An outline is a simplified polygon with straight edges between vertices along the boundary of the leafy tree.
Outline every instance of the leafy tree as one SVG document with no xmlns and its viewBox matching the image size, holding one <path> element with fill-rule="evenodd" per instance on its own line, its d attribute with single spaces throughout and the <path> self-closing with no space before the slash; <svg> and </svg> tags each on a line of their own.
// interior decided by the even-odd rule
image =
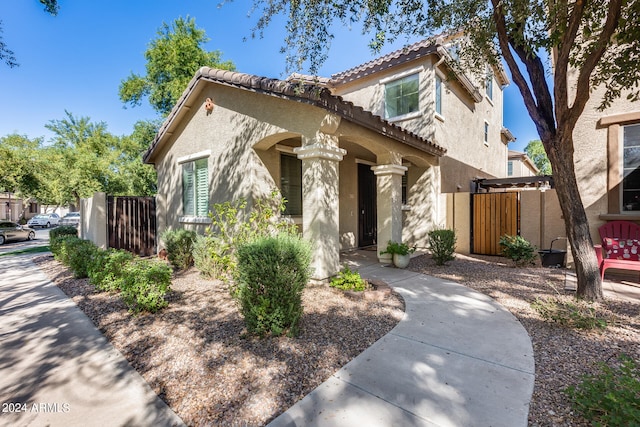
<svg viewBox="0 0 640 427">
<path fill-rule="evenodd" d="M 375 34 L 371 46 L 377 48 L 401 35 L 430 36 L 436 33 L 461 34 L 459 50 L 461 65 L 474 68 L 480 76 L 487 62 L 496 65 L 503 59 L 534 123 L 554 171 L 554 179 L 568 237 L 574 257 L 578 283 L 576 296 L 592 300 L 602 299 L 602 288 L 586 214 L 580 195 L 575 173 L 573 130 L 590 97 L 590 87 L 601 84 L 607 89 L 600 107 L 605 107 L 624 92 L 631 101 L 639 99 L 640 75 L 637 71 L 637 61 L 640 51 L 640 2 L 625 0 L 542 1 L 528 0 L 438 0 L 371 1 L 366 0 L 323 2 L 304 0 L 293 2 L 282 0 L 254 0 L 254 8 L 263 11 L 253 31 L 262 31 L 278 13 L 288 14 L 286 43 L 292 59 L 289 63 L 297 66 L 307 61 L 314 73 L 326 57 L 334 23 L 340 20 L 343 26 L 356 21 L 364 22 L 364 30 Z M 546 56 L 553 59 L 553 69 L 545 60 Z M 545 79 L 551 75 L 552 85 Z"/>
<path fill-rule="evenodd" d="M 121 194 L 127 190 L 126 177 L 120 174 L 116 166 L 121 152 L 118 148 L 119 142 L 117 138 L 107 132 L 106 123 L 92 123 L 88 117 L 77 118 L 67 111 L 65 119 L 51 121 L 46 127 L 55 134 L 52 146 L 47 148 L 45 156 L 50 160 L 52 166 L 48 169 L 49 179 L 53 188 L 52 195 L 59 197 L 56 204 L 68 204 L 72 203 L 78 206 L 81 198 L 92 196 L 94 192 L 105 192 L 111 194 Z"/>
<path fill-rule="evenodd" d="M 34 197 L 40 182 L 39 172 L 42 163 L 37 155 L 37 152 L 42 142 L 41 138 L 32 140 L 17 134 L 12 134 L 4 137 L 0 138 L 0 191 L 15 192 L 27 197 Z"/>
<path fill-rule="evenodd" d="M 127 79 L 122 81 L 119 89 L 120 99 L 125 103 L 133 106 L 140 105 L 143 97 L 148 97 L 149 102 L 154 109 L 164 116 L 168 115 L 193 76 L 200 67 L 206 66 L 230 70 L 234 70 L 236 66 L 230 61 L 221 61 L 222 54 L 218 51 L 207 52 L 202 46 L 209 41 L 204 30 L 196 28 L 195 19 L 177 18 L 171 26 L 164 22 L 157 33 L 158 37 L 150 43 L 145 55 L 147 61 L 146 68 L 146 75 L 142 76 L 132 73 Z"/>
<path fill-rule="evenodd" d="M 552 175 L 552 170 L 551 165 L 548 158 L 543 145 L 540 140 L 531 140 L 524 149 L 527 155 L 533 162 L 539 170 L 539 175 Z"/>
<path fill-rule="evenodd" d="M 0 21 L 0 61 L 4 61 L 6 65 L 12 68 L 19 65 L 16 61 L 14 54 L 7 46 L 3 41 L 1 36 L 2 32 L 2 21 Z M 59 7 L 57 0 L 39 0 L 41 4 L 45 5 L 45 11 L 53 16 L 57 15 Z"/>
<path fill-rule="evenodd" d="M 127 195 L 148 196 L 156 195 L 157 175 L 155 169 L 152 165 L 143 164 L 142 155 L 151 144 L 156 134 L 159 127 L 158 123 L 147 121 L 140 121 L 135 124 L 133 133 L 129 136 L 121 137 L 117 145 L 121 153 L 117 160 L 116 166 L 120 175 L 122 175 L 127 185 Z"/>
</svg>

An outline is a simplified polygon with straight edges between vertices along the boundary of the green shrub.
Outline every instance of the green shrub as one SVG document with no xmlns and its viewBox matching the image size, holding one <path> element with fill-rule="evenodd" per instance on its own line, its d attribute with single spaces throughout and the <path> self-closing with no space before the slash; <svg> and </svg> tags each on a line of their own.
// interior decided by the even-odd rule
<svg viewBox="0 0 640 427">
<path fill-rule="evenodd" d="M 77 230 L 75 227 L 71 226 L 60 226 L 50 230 L 49 235 L 49 240 L 53 240 L 60 237 L 69 235 L 72 236 L 78 236 Z"/>
<path fill-rule="evenodd" d="M 94 243 L 88 240 L 75 239 L 71 239 L 65 243 L 65 250 L 67 251 L 68 261 L 68 265 L 73 272 L 75 278 L 84 278 L 88 277 L 88 267 L 93 258 L 95 257 L 99 249 Z"/>
<path fill-rule="evenodd" d="M 133 254 L 124 250 L 118 250 L 110 248 L 106 250 L 99 250 L 94 256 L 88 266 L 87 271 L 90 283 L 99 291 L 117 291 L 121 289 L 124 278 L 124 271 L 127 265 L 132 262 L 134 258 Z"/>
<path fill-rule="evenodd" d="M 207 228 L 204 239 L 197 239 L 194 257 L 195 265 L 204 275 L 221 278 L 234 275 L 237 265 L 236 252 L 238 247 L 261 237 L 272 236 L 280 233 L 297 234 L 297 227 L 291 221 L 280 218 L 280 213 L 284 211 L 286 202 L 280 195 L 278 191 L 274 191 L 269 198 L 259 198 L 255 200 L 253 207 L 249 207 L 247 201 L 243 199 L 237 201 L 214 204 L 209 216 L 212 222 L 211 226 Z"/>
<path fill-rule="evenodd" d="M 155 260 L 136 259 L 136 260 L 125 265 L 123 269 L 123 279 L 121 283 L 121 296 L 124 302 L 130 311 L 137 313 L 142 311 L 155 312 L 166 306 L 168 304 L 164 296 L 170 291 L 172 269 L 165 263 Z"/>
<path fill-rule="evenodd" d="M 234 270 L 236 265 L 235 259 L 232 255 L 232 251 L 228 244 L 218 237 L 210 236 L 202 236 L 198 235 L 193 247 L 194 264 L 203 276 L 214 278 L 223 278 Z"/>
<path fill-rule="evenodd" d="M 535 263 L 536 257 L 535 249 L 533 245 L 521 236 L 517 236 L 503 235 L 500 239 L 499 244 L 502 249 L 502 254 L 506 257 L 514 261 L 515 265 L 521 267 L 528 264 L 531 265 Z"/>
<path fill-rule="evenodd" d="M 335 277 L 331 280 L 330 285 L 332 287 L 343 290 L 356 291 L 364 291 L 366 288 L 366 282 L 360 275 L 357 271 L 351 271 L 349 267 L 345 266 L 343 270 Z"/>
<path fill-rule="evenodd" d="M 58 255 L 61 249 L 61 243 L 63 238 L 70 237 L 78 237 L 76 228 L 71 226 L 61 226 L 51 230 L 49 233 L 49 246 L 52 253 L 56 256 Z"/>
<path fill-rule="evenodd" d="M 433 258 L 437 265 L 443 265 L 447 262 L 453 260 L 455 257 L 455 251 L 457 238 L 454 230 L 448 229 L 436 229 L 428 232 L 428 246 L 431 252 Z"/>
<path fill-rule="evenodd" d="M 168 259 L 172 266 L 178 270 L 187 270 L 193 263 L 193 245 L 196 239 L 196 233 L 191 230 L 180 229 L 178 230 L 168 230 L 163 233 L 161 237 L 166 247 Z"/>
<path fill-rule="evenodd" d="M 311 247 L 309 243 L 296 235 L 283 233 L 273 237 L 263 237 L 239 247 L 237 252 L 238 266 L 237 283 L 232 289 L 232 295 L 237 299 L 249 333 L 263 336 L 268 333 L 278 336 L 288 329 L 288 335 L 295 336 L 298 332 L 298 322 L 302 315 L 302 292 L 310 277 Z"/>
<path fill-rule="evenodd" d="M 585 375 L 577 386 L 569 386 L 564 392 L 571 398 L 574 408 L 594 425 L 603 426 L 640 426 L 640 368 L 632 358 L 622 355 L 618 367 L 611 367 L 603 363 L 600 364 L 600 373 L 593 375 Z"/>
<path fill-rule="evenodd" d="M 389 241 L 387 246 L 385 250 L 380 252 L 380 254 L 390 254 L 392 255 L 396 254 L 403 255 L 407 255 L 416 251 L 416 247 L 410 247 L 405 243 L 400 243 L 392 241 Z"/>
<path fill-rule="evenodd" d="M 54 254 L 54 258 L 66 266 L 70 266 L 70 260 L 71 252 L 76 244 L 82 240 L 76 236 L 68 235 L 64 235 L 55 239 L 53 244 L 51 247 L 52 253 Z"/>
</svg>

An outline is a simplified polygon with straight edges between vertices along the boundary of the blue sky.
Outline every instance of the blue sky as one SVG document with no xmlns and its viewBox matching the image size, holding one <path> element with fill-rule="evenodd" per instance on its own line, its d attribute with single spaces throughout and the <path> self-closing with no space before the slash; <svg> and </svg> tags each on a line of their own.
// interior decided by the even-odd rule
<svg viewBox="0 0 640 427">
<path fill-rule="evenodd" d="M 105 122 L 110 132 L 117 135 L 130 134 L 136 121 L 157 118 L 156 113 L 144 103 L 138 107 L 124 107 L 118 96 L 119 83 L 133 72 L 144 74 L 145 61 L 144 52 L 163 22 L 170 23 L 178 17 L 194 16 L 197 26 L 205 30 L 211 40 L 205 49 L 221 51 L 225 60 L 232 60 L 239 71 L 268 77 L 285 78 L 285 56 L 279 52 L 284 43 L 284 19 L 274 21 L 266 30 L 262 39 L 251 39 L 251 29 L 258 18 L 257 14 L 249 15 L 252 1 L 235 0 L 218 7 L 220 0 L 156 0 L 152 2 L 129 0 L 96 1 L 88 0 L 59 0 L 60 10 L 57 17 L 49 16 L 37 0 L 0 0 L 0 18 L 3 30 L 3 40 L 14 53 L 20 66 L 12 69 L 0 62 L 0 137 L 16 132 L 31 138 L 39 137 L 50 138 L 51 134 L 44 126 L 51 121 L 64 119 L 66 110 L 75 116 L 90 117 L 93 122 Z M 326 77 L 375 58 L 367 46 L 370 37 L 361 35 L 359 29 L 347 30 L 340 29 L 332 43 L 329 58 L 319 72 Z M 504 123 L 518 139 L 509 148 L 522 151 L 529 141 L 539 138 L 514 84 L 505 88 Z M 383 54 L 400 47 L 404 41 L 383 48 Z"/>
</svg>

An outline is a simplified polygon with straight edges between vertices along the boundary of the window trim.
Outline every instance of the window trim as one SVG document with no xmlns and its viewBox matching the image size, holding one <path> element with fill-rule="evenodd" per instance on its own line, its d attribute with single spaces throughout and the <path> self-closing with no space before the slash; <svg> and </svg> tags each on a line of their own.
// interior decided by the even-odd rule
<svg viewBox="0 0 640 427">
<path fill-rule="evenodd" d="M 623 126 L 627 125 L 640 124 L 640 111 L 634 112 L 623 113 L 604 116 L 598 122 L 599 127 L 607 129 L 607 213 L 600 215 L 601 219 L 606 220 L 624 218 L 635 216 L 640 218 L 640 211 L 622 211 L 622 187 L 621 183 L 622 169 L 622 163 L 621 150 L 623 143 Z"/>
<path fill-rule="evenodd" d="M 386 78 L 381 79 L 379 82 L 383 87 L 383 117 L 390 122 L 396 122 L 420 117 L 422 115 L 420 105 L 421 81 L 421 72 L 425 68 L 421 66 L 419 67 L 413 68 Z M 407 113 L 394 116 L 387 116 L 387 85 L 388 85 L 413 76 L 416 76 L 418 84 L 418 89 L 417 93 L 418 99 L 417 110 Z"/>
<path fill-rule="evenodd" d="M 293 218 L 302 218 L 304 214 L 304 206 L 303 183 L 303 172 L 301 169 L 300 174 L 300 213 L 290 213 L 285 210 L 283 213 L 285 216 Z M 282 197 L 286 198 L 283 193 L 282 182 L 283 177 L 282 174 L 282 170 L 283 164 L 282 159 L 285 157 L 293 159 L 297 159 L 300 163 L 300 167 L 302 168 L 301 160 L 295 154 L 286 152 L 286 150 L 279 150 L 280 152 L 279 160 L 280 178 L 280 190 Z"/>
<path fill-rule="evenodd" d="M 488 147 L 489 145 L 489 122 L 485 120 L 484 122 L 484 126 L 483 141 L 484 145 Z"/>
<path fill-rule="evenodd" d="M 210 149 L 202 152 L 196 153 L 178 158 L 177 160 L 180 170 L 180 176 L 182 214 L 179 218 L 179 222 L 188 223 L 209 223 L 210 219 L 208 218 L 210 197 L 209 178 L 209 160 Z M 206 160 L 207 206 L 207 215 L 198 215 L 197 208 L 197 190 L 195 185 L 196 177 L 196 162 L 201 160 Z M 185 203 L 184 175 L 185 173 L 184 169 L 185 165 L 190 163 L 193 164 L 194 194 L 194 209 L 193 214 L 185 212 L 186 208 Z"/>
</svg>

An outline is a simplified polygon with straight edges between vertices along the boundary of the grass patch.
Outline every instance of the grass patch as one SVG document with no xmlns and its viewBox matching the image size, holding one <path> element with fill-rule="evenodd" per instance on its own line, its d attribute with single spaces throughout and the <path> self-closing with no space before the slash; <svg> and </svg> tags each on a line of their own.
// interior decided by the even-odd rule
<svg viewBox="0 0 640 427">
<path fill-rule="evenodd" d="M 33 253 L 39 253 L 46 252 L 50 251 L 50 250 L 49 246 L 39 246 L 35 247 L 32 247 L 4 253 L 0 253 L 0 257 L 4 256 L 13 255 L 17 255 Z"/>
</svg>

